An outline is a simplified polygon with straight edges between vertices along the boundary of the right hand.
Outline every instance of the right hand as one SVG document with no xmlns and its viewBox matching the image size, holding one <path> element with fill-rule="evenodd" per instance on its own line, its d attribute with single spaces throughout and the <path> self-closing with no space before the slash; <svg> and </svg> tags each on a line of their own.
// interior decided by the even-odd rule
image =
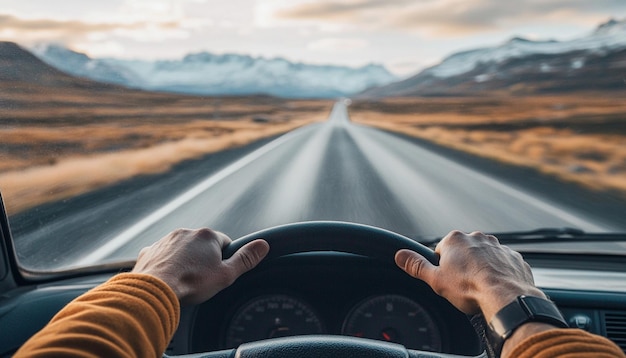
<svg viewBox="0 0 626 358">
<path fill-rule="evenodd" d="M 399 250 L 395 256 L 396 264 L 411 276 L 424 281 L 438 294 L 444 297 L 465 314 L 474 314 L 482 312 L 488 323 L 498 311 L 521 295 L 526 295 L 546 298 L 545 294 L 535 286 L 530 268 L 519 253 L 499 244 L 496 237 L 478 232 L 467 234 L 457 231 L 452 231 L 440 241 L 434 250 L 440 257 L 439 266 L 434 265 L 417 253 L 409 250 Z"/>
</svg>

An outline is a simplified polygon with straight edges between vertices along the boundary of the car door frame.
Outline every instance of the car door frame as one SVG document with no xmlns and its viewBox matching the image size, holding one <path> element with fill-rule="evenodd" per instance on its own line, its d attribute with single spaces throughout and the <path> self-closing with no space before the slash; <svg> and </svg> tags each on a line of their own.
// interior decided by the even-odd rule
<svg viewBox="0 0 626 358">
<path fill-rule="evenodd" d="M 0 295 L 2 295 L 9 291 L 14 289 L 17 287 L 21 277 L 19 274 L 12 238 L 10 230 L 8 217 L 1 193 L 0 191 L 0 273 Z"/>
</svg>

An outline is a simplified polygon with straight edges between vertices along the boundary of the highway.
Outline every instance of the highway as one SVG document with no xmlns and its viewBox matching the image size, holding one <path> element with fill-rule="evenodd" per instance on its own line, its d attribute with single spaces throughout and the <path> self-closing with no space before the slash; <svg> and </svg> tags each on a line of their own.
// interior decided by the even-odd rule
<svg viewBox="0 0 626 358">
<path fill-rule="evenodd" d="M 613 230 L 610 225 L 593 221 L 580 214 L 533 195 L 510 183 L 504 183 L 476 170 L 444 157 L 397 136 L 375 129 L 351 123 L 344 102 L 336 102 L 327 121 L 300 128 L 266 143 L 218 168 L 194 166 L 194 174 L 202 176 L 168 197 L 168 186 L 155 184 L 138 192 L 94 204 L 23 234 L 17 241 L 18 250 L 26 258 L 42 265 L 83 265 L 110 259 L 134 258 L 140 249 L 179 227 L 195 228 L 207 226 L 224 232 L 235 238 L 260 229 L 292 222 L 314 220 L 336 220 L 356 222 L 382 227 L 412 237 L 430 237 L 441 236 L 452 230 L 499 232 L 531 229 L 543 227 L 575 227 L 588 231 L 600 232 Z M 156 207 L 142 207 L 142 192 L 153 196 L 162 193 L 164 198 Z"/>
</svg>

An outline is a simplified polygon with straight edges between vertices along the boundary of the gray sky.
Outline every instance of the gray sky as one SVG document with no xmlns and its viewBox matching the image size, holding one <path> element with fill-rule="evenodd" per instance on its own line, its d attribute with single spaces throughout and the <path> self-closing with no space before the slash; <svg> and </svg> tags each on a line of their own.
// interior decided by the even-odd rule
<svg viewBox="0 0 626 358">
<path fill-rule="evenodd" d="M 301 62 L 358 66 L 372 62 L 383 64 L 396 74 L 406 75 L 438 62 L 444 57 L 459 50 L 498 44 L 514 36 L 522 36 L 535 39 L 569 39 L 583 35 L 610 18 L 626 19 L 626 0 L 324 0 L 320 1 L 300 0 L 68 0 L 0 0 L 0 40 L 14 41 L 27 46 L 42 42 L 56 42 L 95 57 L 152 58 L 179 58 L 191 52 L 237 53 L 268 57 L 281 57 Z"/>
</svg>

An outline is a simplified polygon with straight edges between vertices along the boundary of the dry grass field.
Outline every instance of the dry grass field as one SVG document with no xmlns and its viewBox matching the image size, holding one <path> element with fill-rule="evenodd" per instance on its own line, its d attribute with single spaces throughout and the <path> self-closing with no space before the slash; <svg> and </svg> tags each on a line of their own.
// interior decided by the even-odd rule
<svg viewBox="0 0 626 358">
<path fill-rule="evenodd" d="M 544 173 L 597 190 L 615 191 L 626 198 L 626 102 L 615 97 L 591 95 L 475 98 L 401 98 L 378 101 L 355 101 L 350 109 L 353 121 L 421 138 L 438 144 L 507 163 L 534 168 Z"/>
<path fill-rule="evenodd" d="M 0 91 L 0 187 L 11 214 L 48 202 L 64 199 L 124 180 L 138 175 L 165 172 L 177 163 L 279 134 L 312 122 L 325 120 L 333 102 L 328 101 L 283 100 L 269 97 L 210 98 L 135 91 L 95 93 L 64 88 L 58 91 L 24 89 Z"/>
<path fill-rule="evenodd" d="M 7 90 L 5 86 L 0 92 L 0 186 L 11 215 L 47 202 L 64 199 L 140 175 L 165 172 L 178 163 L 282 133 L 312 122 L 325 120 L 332 105 L 332 101 L 286 100 L 268 97 L 212 98 L 134 91 L 104 91 L 100 93 L 68 88 L 58 91 L 18 87 Z M 542 172 L 598 190 L 611 190 L 626 195 L 626 103 L 607 96 L 572 96 L 449 98 L 400 98 L 375 101 L 355 101 L 350 108 L 352 121 L 410 135 L 477 155 L 508 163 L 535 168 Z"/>
</svg>

